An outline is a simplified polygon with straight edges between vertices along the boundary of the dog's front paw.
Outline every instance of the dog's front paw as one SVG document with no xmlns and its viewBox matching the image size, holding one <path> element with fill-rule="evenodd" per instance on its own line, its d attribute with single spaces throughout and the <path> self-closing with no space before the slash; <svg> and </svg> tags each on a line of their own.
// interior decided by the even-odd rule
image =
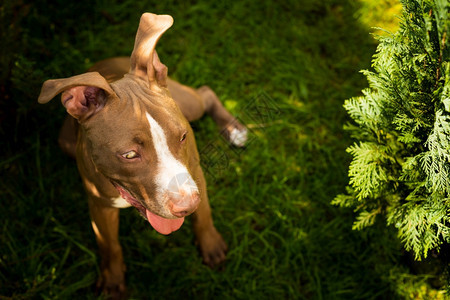
<svg viewBox="0 0 450 300">
<path fill-rule="evenodd" d="M 211 268 L 216 266 L 223 262 L 226 258 L 226 254 L 228 249 L 227 245 L 220 234 L 218 232 L 215 227 L 211 227 L 210 229 L 205 231 L 200 235 L 197 238 L 199 249 L 203 258 L 203 262 Z"/>
<path fill-rule="evenodd" d="M 116 300 L 126 299 L 128 298 L 127 293 L 124 276 L 124 272 L 110 272 L 112 271 L 106 268 L 102 270 L 101 276 L 97 282 L 97 290 L 103 294 L 108 299 L 112 299 Z"/>
</svg>

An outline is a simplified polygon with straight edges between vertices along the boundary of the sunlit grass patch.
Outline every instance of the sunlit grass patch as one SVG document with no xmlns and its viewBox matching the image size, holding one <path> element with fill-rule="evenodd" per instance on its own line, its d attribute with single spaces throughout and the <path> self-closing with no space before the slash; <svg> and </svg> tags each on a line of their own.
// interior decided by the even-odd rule
<svg viewBox="0 0 450 300">
<path fill-rule="evenodd" d="M 399 20 L 398 16 L 401 16 L 402 6 L 399 0 L 381 0 L 377 1 L 371 0 L 358 0 L 362 5 L 361 9 L 356 13 L 356 16 L 360 22 L 370 28 L 372 32 L 376 35 L 384 35 L 388 32 L 395 33 L 399 27 Z"/>
</svg>

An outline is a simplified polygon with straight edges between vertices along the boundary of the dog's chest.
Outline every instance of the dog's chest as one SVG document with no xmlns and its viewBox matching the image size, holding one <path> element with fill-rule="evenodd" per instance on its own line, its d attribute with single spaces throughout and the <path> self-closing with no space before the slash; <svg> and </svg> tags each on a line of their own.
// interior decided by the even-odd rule
<svg viewBox="0 0 450 300">
<path fill-rule="evenodd" d="M 126 208 L 132 206 L 121 196 L 117 196 L 119 197 L 113 198 L 111 200 L 112 206 L 116 208 Z"/>
</svg>

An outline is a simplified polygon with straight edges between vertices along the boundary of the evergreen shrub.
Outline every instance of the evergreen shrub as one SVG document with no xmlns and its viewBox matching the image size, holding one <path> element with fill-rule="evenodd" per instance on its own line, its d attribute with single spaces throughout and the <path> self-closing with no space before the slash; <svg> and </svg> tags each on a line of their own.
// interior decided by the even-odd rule
<svg viewBox="0 0 450 300">
<path fill-rule="evenodd" d="M 442 243 L 450 241 L 450 91 L 449 35 L 449 0 L 402 0 L 403 9 L 399 31 L 379 38 L 380 43 L 373 58 L 373 71 L 366 70 L 362 71 L 369 83 L 369 88 L 363 90 L 361 96 L 346 100 L 344 106 L 354 122 L 345 126 L 356 142 L 346 150 L 353 156 L 348 173 L 350 178 L 347 193 L 336 197 L 332 203 L 342 206 L 354 208 L 357 214 L 353 229 L 361 229 L 373 224 L 378 216 L 382 216 L 388 224 L 395 226 L 405 249 L 414 253 L 416 259 L 425 258 L 431 249 L 439 250 Z"/>
</svg>

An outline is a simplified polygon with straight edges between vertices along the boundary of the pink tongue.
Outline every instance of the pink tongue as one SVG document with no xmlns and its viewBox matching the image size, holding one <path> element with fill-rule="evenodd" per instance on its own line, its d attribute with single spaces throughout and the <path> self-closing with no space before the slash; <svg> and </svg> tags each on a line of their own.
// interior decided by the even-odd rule
<svg viewBox="0 0 450 300">
<path fill-rule="evenodd" d="M 166 219 L 154 214 L 148 210 L 146 210 L 146 215 L 148 220 L 154 229 L 158 232 L 162 234 L 167 235 L 179 229 L 182 225 L 184 221 L 184 218 L 170 219 Z"/>
</svg>

